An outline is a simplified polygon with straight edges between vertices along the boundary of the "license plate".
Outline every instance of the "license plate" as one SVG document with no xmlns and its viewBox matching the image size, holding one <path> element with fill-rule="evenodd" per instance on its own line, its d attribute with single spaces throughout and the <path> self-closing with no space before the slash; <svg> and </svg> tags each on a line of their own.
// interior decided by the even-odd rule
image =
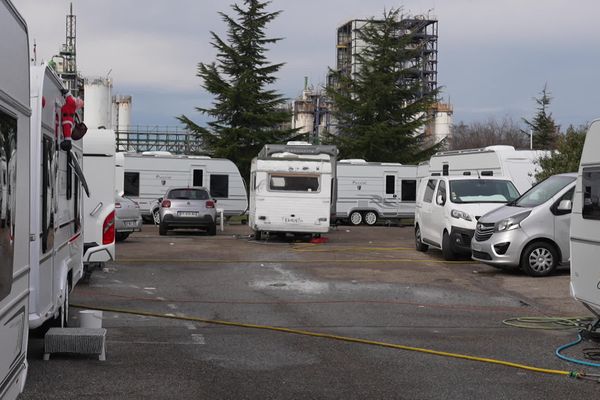
<svg viewBox="0 0 600 400">
<path fill-rule="evenodd" d="M 188 211 L 179 211 L 178 214 L 178 216 L 189 217 L 193 217 L 198 216 L 198 212 Z"/>
<path fill-rule="evenodd" d="M 125 227 L 133 227 L 133 228 L 137 227 L 137 222 L 135 221 L 125 221 Z"/>
</svg>

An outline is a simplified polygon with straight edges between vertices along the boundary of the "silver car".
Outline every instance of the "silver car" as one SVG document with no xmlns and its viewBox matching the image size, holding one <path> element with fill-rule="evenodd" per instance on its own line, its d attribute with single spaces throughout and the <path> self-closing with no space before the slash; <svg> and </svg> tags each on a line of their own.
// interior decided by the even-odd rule
<svg viewBox="0 0 600 400">
<path fill-rule="evenodd" d="M 115 217 L 116 241 L 124 241 L 132 232 L 141 231 L 143 221 L 141 215 L 139 205 L 135 202 L 125 197 L 116 195 L 115 199 L 116 219 Z"/>
<path fill-rule="evenodd" d="M 208 190 L 203 187 L 183 187 L 181 188 L 170 188 L 160 201 L 159 216 L 160 214 L 159 235 L 166 235 L 170 229 L 181 228 L 194 228 L 205 229 L 209 235 L 216 235 L 216 201 L 210 195 Z"/>
<path fill-rule="evenodd" d="M 569 236 L 571 211 L 577 173 L 555 175 L 539 183 L 517 199 L 506 205 L 484 215 L 479 219 L 471 246 L 473 259 L 496 267 L 508 269 L 520 269 L 532 276 L 546 276 L 552 274 L 559 264 L 570 262 Z"/>
</svg>

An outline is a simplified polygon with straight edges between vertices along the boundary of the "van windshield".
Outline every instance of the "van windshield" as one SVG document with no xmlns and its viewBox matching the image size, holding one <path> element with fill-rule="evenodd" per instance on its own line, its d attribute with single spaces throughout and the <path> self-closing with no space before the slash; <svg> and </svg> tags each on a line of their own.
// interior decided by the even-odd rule
<svg viewBox="0 0 600 400">
<path fill-rule="evenodd" d="M 566 176 L 552 176 L 533 187 L 512 203 L 511 206 L 522 207 L 535 207 L 540 205 L 552 198 L 565 187 L 576 180 L 576 177 Z"/>
<path fill-rule="evenodd" d="M 205 200 L 209 199 L 209 195 L 208 195 L 207 191 L 199 189 L 174 189 L 169 192 L 167 198 L 173 200 Z"/>
<path fill-rule="evenodd" d="M 506 203 L 519 197 L 519 193 L 510 180 L 475 179 L 468 180 L 450 180 L 450 198 L 451 202 L 460 204 L 467 203 Z"/>
</svg>

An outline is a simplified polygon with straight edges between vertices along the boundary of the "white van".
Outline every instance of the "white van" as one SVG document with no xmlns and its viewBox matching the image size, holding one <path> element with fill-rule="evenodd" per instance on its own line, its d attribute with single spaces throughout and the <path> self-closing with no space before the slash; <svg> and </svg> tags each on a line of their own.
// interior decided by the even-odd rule
<svg viewBox="0 0 600 400">
<path fill-rule="evenodd" d="M 30 109 L 29 50 L 27 25 L 9 0 L 0 0 L 0 38 L 3 50 L 0 59 L 0 145 L 0 155 L 6 175 L 6 208 L 4 224 L 0 224 L 0 398 L 6 400 L 15 400 L 24 387 L 27 373 L 27 358 L 30 266 L 29 261 L 30 229 L 30 211 L 29 207 L 30 191 L 29 176 L 30 154 Z"/>
<path fill-rule="evenodd" d="M 600 319 L 600 268 L 597 263 L 600 258 L 600 152 L 600 120 L 595 120 L 590 126 L 586 138 L 578 174 L 573 206 L 571 225 L 571 292 L 574 297 L 588 307 Z"/>
<path fill-rule="evenodd" d="M 32 210 L 30 225 L 32 239 L 30 253 L 31 275 L 30 280 L 29 325 L 32 330 L 54 317 L 63 326 L 67 325 L 69 312 L 69 294 L 83 275 L 83 248 L 82 219 L 83 209 L 82 182 L 85 189 L 85 179 L 81 173 L 80 163 L 83 157 L 82 140 L 72 141 L 72 149 L 68 152 L 60 149 L 59 144 L 61 136 L 60 128 L 61 110 L 64 101 L 62 81 L 51 68 L 44 65 L 31 67 L 31 163 L 30 167 L 31 187 L 30 209 Z"/>
<path fill-rule="evenodd" d="M 499 176 L 509 178 L 520 193 L 524 193 L 535 184 L 535 175 L 539 170 L 538 160 L 542 157 L 548 155 L 549 151 L 529 150 L 517 150 L 511 146 L 489 146 L 484 148 L 438 152 L 429 160 L 428 168 L 420 168 L 419 172 L 435 176 L 452 176 L 456 175 L 471 176 Z"/>
<path fill-rule="evenodd" d="M 516 200 L 481 217 L 478 222 L 472 245 L 472 253 L 473 259 L 499 268 L 514 269 L 520 268 L 530 276 L 546 276 L 552 274 L 560 263 L 568 263 L 570 258 L 569 243 L 569 232 L 571 216 L 571 203 L 575 189 L 576 173 L 554 175 L 536 185 Z"/>
<path fill-rule="evenodd" d="M 337 194 L 336 219 L 350 222 L 354 226 L 362 223 L 373 225 L 380 219 L 388 220 L 414 217 L 414 212 L 416 193 L 416 186 L 417 166 L 395 163 L 367 162 L 361 159 L 350 159 L 337 162 Z"/>
<path fill-rule="evenodd" d="M 334 191 L 335 160 L 337 156 L 337 147 L 313 145 L 302 142 L 291 142 L 286 145 L 266 145 L 252 162 L 251 167 L 249 225 L 255 233 L 255 238 L 259 241 L 264 233 L 322 234 L 329 231 L 334 199 Z"/>
<path fill-rule="evenodd" d="M 480 178 L 465 176 L 433 176 L 422 180 L 418 190 L 415 214 L 415 242 L 417 251 L 426 251 L 430 246 L 441 249 L 445 259 L 450 260 L 455 258 L 457 254 L 471 255 L 471 241 L 475 231 L 477 220 L 483 215 L 519 197 L 519 193 L 511 181 L 501 177 L 484 177 Z"/>
</svg>

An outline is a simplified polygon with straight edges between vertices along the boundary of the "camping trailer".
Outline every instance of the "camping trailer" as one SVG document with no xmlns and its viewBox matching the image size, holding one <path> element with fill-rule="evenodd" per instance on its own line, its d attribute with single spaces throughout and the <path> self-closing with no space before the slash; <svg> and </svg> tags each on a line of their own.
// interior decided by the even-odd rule
<svg viewBox="0 0 600 400">
<path fill-rule="evenodd" d="M 32 237 L 36 239 L 30 245 L 30 281 L 29 326 L 33 330 L 52 318 L 57 318 L 62 327 L 67 324 L 69 307 L 69 294 L 83 275 L 83 265 L 82 261 L 84 240 L 82 232 L 83 198 L 82 182 L 85 188 L 85 179 L 81 174 L 80 164 L 83 157 L 82 140 L 72 141 L 72 150 L 64 151 L 59 148 L 61 119 L 61 108 L 64 103 L 62 91 L 64 87 L 60 79 L 53 70 L 46 66 L 31 66 L 31 158 L 30 169 L 31 189 L 30 208 L 31 212 L 30 229 Z"/>
<path fill-rule="evenodd" d="M 89 129 L 83 140 L 83 146 L 84 156 L 83 169 L 89 185 L 90 197 L 84 199 L 84 265 L 86 274 L 90 274 L 94 267 L 115 259 L 115 156 L 116 142 L 114 130 L 106 129 Z"/>
<path fill-rule="evenodd" d="M 354 225 L 364 224 L 373 225 L 380 219 L 388 220 L 414 217 L 416 192 L 417 166 L 394 163 L 367 162 L 361 159 L 352 159 L 348 160 L 340 160 L 337 165 L 337 192 L 336 219 L 347 221 Z"/>
<path fill-rule="evenodd" d="M 14 400 L 24 388 L 27 372 L 27 359 L 30 266 L 29 268 L 30 224 L 29 200 L 30 196 L 29 174 L 30 152 L 30 114 L 29 49 L 27 25 L 9 0 L 0 0 L 0 36 L 3 48 L 3 55 L 0 59 L 0 152 L 2 159 L 2 166 L 6 175 L 6 208 L 4 224 L 0 224 L 0 399 Z"/>
<path fill-rule="evenodd" d="M 524 193 L 535 184 L 535 175 L 539 170 L 539 165 L 535 162 L 542 157 L 547 156 L 550 152 L 537 150 L 517 150 L 511 146 L 489 146 L 484 148 L 461 150 L 445 151 L 439 152 L 432 156 L 428 164 L 428 168 L 423 167 L 419 168 L 419 172 L 435 176 L 460 175 L 475 176 L 502 176 L 510 179 L 520 193 Z M 419 174 L 419 178 L 424 177 Z"/>
<path fill-rule="evenodd" d="M 252 161 L 251 168 L 249 224 L 258 241 L 264 233 L 320 234 L 329 231 L 331 216 L 335 214 L 335 185 L 336 163 L 338 151 L 335 146 L 311 145 L 304 142 L 290 142 L 286 145 L 265 145 L 257 157 Z"/>
<path fill-rule="evenodd" d="M 600 155 L 597 151 L 600 147 L 600 119 L 592 122 L 587 133 L 581 159 L 574 198 L 573 198 L 570 236 L 571 256 L 571 292 L 574 297 L 588 307 L 600 319 L 600 268 L 597 263 L 600 256 Z"/>
<path fill-rule="evenodd" d="M 238 169 L 232 161 L 226 159 L 212 158 L 207 156 L 177 155 L 162 151 L 152 151 L 141 153 L 125 153 L 124 195 L 139 204 L 143 217 L 148 220 L 154 218 L 158 224 L 158 199 L 164 196 L 169 187 L 206 187 L 218 202 L 217 207 L 223 209 L 225 217 L 244 214 L 248 207 L 247 195 L 244 181 Z"/>
</svg>

